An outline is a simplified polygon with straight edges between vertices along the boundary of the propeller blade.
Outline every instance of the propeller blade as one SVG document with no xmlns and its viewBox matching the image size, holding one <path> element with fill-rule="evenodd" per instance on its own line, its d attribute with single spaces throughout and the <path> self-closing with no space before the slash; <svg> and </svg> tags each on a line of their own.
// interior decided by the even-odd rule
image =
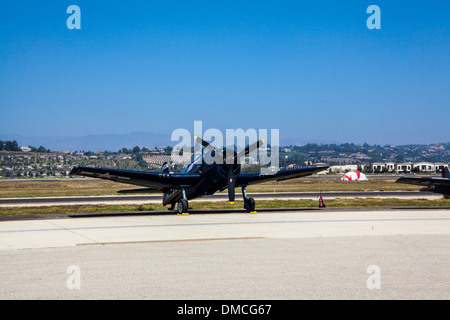
<svg viewBox="0 0 450 320">
<path fill-rule="evenodd" d="M 194 140 L 199 143 L 204 147 L 209 150 L 212 151 L 214 150 L 215 154 L 219 157 L 223 159 L 224 157 L 224 155 L 222 151 L 217 149 L 211 144 L 197 136 L 196 137 L 195 135 Z"/>
<path fill-rule="evenodd" d="M 228 194 L 229 202 L 232 204 L 234 204 L 235 198 L 235 176 L 233 170 L 233 168 L 231 167 L 228 172 L 227 178 L 228 184 Z"/>
<path fill-rule="evenodd" d="M 240 151 L 236 157 L 236 159 L 238 159 L 249 154 L 251 152 L 259 148 L 260 147 L 265 143 L 264 140 L 260 140 L 246 147 L 244 150 Z"/>
<path fill-rule="evenodd" d="M 212 150 L 213 149 L 215 149 L 214 146 L 213 146 L 199 137 L 197 136 L 195 136 L 194 139 L 196 141 L 202 145 L 203 147 L 208 148 Z"/>
</svg>

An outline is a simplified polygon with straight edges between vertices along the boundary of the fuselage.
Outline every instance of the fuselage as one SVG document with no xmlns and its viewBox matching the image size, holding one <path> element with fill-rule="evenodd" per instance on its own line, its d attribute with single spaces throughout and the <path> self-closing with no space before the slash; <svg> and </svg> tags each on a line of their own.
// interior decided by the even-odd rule
<svg viewBox="0 0 450 320">
<path fill-rule="evenodd" d="M 227 173 L 230 169 L 234 172 L 234 177 L 238 177 L 241 170 L 241 164 L 235 163 L 228 164 L 225 159 L 219 163 L 211 163 L 208 158 L 212 154 L 214 157 L 214 150 L 210 153 L 193 155 L 189 163 L 185 166 L 181 172 L 183 174 L 188 174 L 193 173 L 201 175 L 201 179 L 194 185 L 184 186 L 184 191 L 187 199 L 190 200 L 206 195 L 211 195 L 219 191 L 226 189 L 228 185 L 227 177 Z M 176 202 L 183 198 L 183 190 L 177 189 L 172 189 L 163 196 L 163 205 L 165 205 Z M 230 154 L 236 154 L 236 151 L 231 151 Z"/>
</svg>

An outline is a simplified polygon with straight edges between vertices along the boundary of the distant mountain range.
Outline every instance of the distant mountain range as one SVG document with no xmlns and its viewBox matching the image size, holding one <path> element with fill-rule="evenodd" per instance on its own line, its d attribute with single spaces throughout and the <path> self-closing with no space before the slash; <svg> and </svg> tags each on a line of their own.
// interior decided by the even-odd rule
<svg viewBox="0 0 450 320">
<path fill-rule="evenodd" d="M 175 146 L 179 141 L 171 141 L 171 134 L 162 134 L 147 132 L 136 132 L 127 134 L 102 134 L 79 136 L 78 137 L 64 136 L 31 137 L 14 134 L 0 134 L 0 140 L 7 141 L 16 140 L 20 147 L 32 146 L 37 148 L 42 146 L 53 151 L 90 151 L 94 152 L 109 151 L 115 152 L 125 147 L 131 149 L 136 146 L 152 149 L 155 147 L 162 148 L 168 146 Z M 336 141 L 314 140 L 304 140 L 297 138 L 280 139 L 280 146 L 297 145 L 303 145 L 309 143 L 328 144 L 333 143 L 337 143 Z"/>
</svg>

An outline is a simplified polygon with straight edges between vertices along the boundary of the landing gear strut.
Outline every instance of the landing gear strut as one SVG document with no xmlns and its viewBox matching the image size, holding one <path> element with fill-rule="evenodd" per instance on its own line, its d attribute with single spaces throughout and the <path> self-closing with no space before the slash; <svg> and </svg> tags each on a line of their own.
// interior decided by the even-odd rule
<svg viewBox="0 0 450 320">
<path fill-rule="evenodd" d="M 252 213 L 256 213 L 255 208 L 255 202 L 253 198 L 249 197 L 247 197 L 246 188 L 246 186 L 242 186 L 242 193 L 244 201 L 244 210 L 245 208 L 247 212 Z"/>
</svg>

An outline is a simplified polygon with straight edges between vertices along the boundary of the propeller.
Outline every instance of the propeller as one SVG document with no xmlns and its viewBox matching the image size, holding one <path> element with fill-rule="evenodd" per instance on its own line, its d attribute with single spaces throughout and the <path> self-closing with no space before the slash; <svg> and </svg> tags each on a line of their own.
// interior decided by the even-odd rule
<svg viewBox="0 0 450 320">
<path fill-rule="evenodd" d="M 260 147 L 265 143 L 263 139 L 260 140 L 248 146 L 243 150 L 241 151 L 237 154 L 236 159 L 238 159 L 249 154 L 250 153 L 254 151 Z"/>
<path fill-rule="evenodd" d="M 243 150 L 236 154 L 235 152 L 233 156 L 226 159 L 227 173 L 227 180 L 228 198 L 230 203 L 234 205 L 235 197 L 235 182 L 236 176 L 234 172 L 234 164 L 236 164 L 238 159 L 247 155 L 251 152 L 257 149 L 264 144 L 264 140 L 260 140 L 248 146 Z M 204 147 L 212 151 L 213 150 L 224 158 L 223 151 L 217 150 L 214 146 L 195 135 L 194 140 L 201 144 Z"/>
<path fill-rule="evenodd" d="M 237 154 L 233 156 L 233 161 L 228 161 L 225 163 L 234 163 L 238 162 L 236 160 L 240 158 L 245 156 L 261 147 L 265 142 L 263 139 L 260 140 L 248 146 Z M 195 135 L 194 140 L 201 144 L 202 146 L 212 151 L 213 150 L 217 153 L 223 156 L 223 152 L 219 150 L 218 150 L 212 145 L 206 141 Z"/>
<path fill-rule="evenodd" d="M 197 136 L 195 136 L 194 139 L 196 141 L 202 145 L 204 147 L 212 150 L 216 148 L 209 143 L 205 141 L 201 138 Z"/>
<path fill-rule="evenodd" d="M 201 138 L 197 136 L 195 136 L 194 139 L 196 141 L 202 145 L 202 146 L 211 151 L 213 151 L 217 154 L 221 156 L 223 159 L 223 152 L 219 150 L 218 150 L 212 145 L 206 141 L 205 141 Z"/>
</svg>

